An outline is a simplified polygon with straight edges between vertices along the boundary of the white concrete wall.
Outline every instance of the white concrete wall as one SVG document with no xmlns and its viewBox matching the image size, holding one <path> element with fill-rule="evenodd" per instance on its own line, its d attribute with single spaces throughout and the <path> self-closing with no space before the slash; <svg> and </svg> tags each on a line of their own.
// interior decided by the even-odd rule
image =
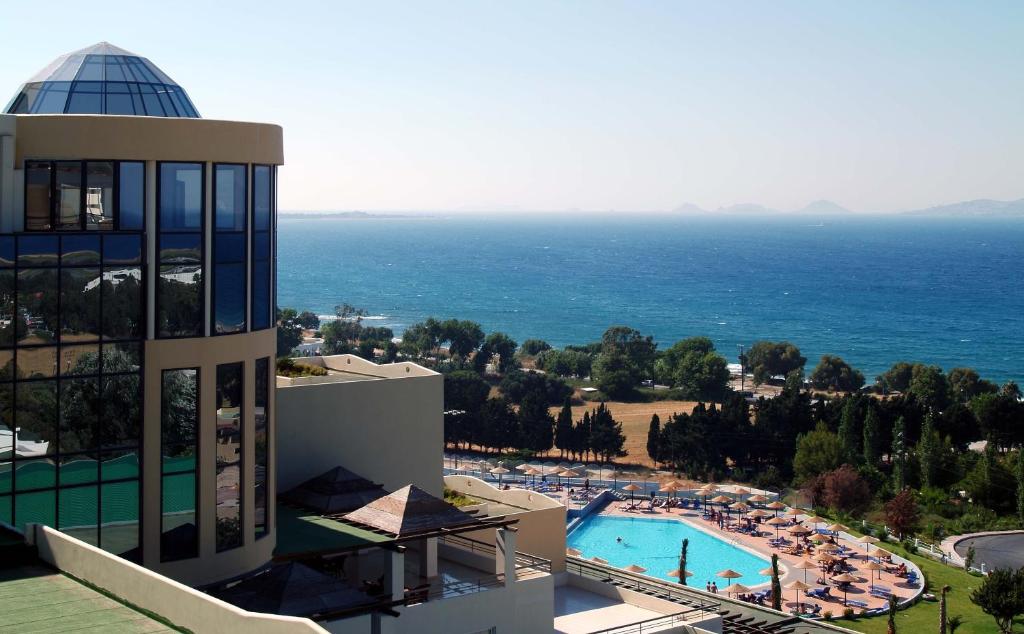
<svg viewBox="0 0 1024 634">
<path fill-rule="evenodd" d="M 286 386 L 286 381 L 279 381 L 277 392 L 277 490 L 283 492 L 338 465 L 383 485 L 390 492 L 412 483 L 439 497 L 442 493 L 443 413 L 443 377 L 429 371 L 414 373 L 410 371 L 408 376 Z M 377 368 L 391 367 L 368 364 Z"/>
<path fill-rule="evenodd" d="M 46 526 L 34 524 L 32 534 L 41 559 L 58 569 L 104 590 L 132 604 L 155 613 L 177 625 L 197 633 L 296 634 L 316 634 L 326 631 L 309 619 L 248 612 L 106 552 Z"/>
</svg>

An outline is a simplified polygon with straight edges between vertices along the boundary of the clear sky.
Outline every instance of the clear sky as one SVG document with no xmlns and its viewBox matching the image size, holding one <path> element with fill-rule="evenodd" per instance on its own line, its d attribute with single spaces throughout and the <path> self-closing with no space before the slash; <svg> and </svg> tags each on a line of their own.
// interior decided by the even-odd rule
<svg viewBox="0 0 1024 634">
<path fill-rule="evenodd" d="M 751 201 L 786 210 L 823 197 L 858 211 L 905 209 L 975 198 L 1024 198 L 1024 2 L 577 2 L 377 2 L 78 1 L 4 2 L 0 24 L 0 85 L 9 93 L 59 54 L 105 40 L 148 57 L 184 87 L 204 117 L 277 122 L 285 128 L 286 167 L 281 170 L 280 207 L 292 210 L 553 210 L 572 209 L 665 210 L 689 201 L 708 208 Z"/>
</svg>

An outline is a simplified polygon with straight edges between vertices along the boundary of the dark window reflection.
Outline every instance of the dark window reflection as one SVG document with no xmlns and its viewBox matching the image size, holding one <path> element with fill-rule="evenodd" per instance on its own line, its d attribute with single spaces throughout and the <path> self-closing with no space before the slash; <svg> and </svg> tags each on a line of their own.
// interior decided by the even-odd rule
<svg viewBox="0 0 1024 634">
<path fill-rule="evenodd" d="M 145 201 L 145 165 L 141 162 L 121 162 L 119 178 L 119 229 L 124 230 L 140 230 L 144 228 Z"/>
<path fill-rule="evenodd" d="M 54 202 L 56 222 L 56 228 L 61 229 L 77 230 L 81 229 L 82 195 L 82 167 L 80 161 L 59 161 L 54 163 Z"/>
<path fill-rule="evenodd" d="M 14 435 L 17 453 L 28 456 L 47 455 L 55 454 L 57 449 L 57 396 L 56 381 L 46 380 L 21 383 L 16 385 L 16 408 L 15 412 L 17 428 Z"/>
<path fill-rule="evenodd" d="M 198 369 L 164 370 L 161 383 L 161 434 L 162 440 L 161 491 L 161 561 L 171 561 L 198 556 L 198 520 L 196 512 L 197 485 L 196 476 L 196 459 L 198 452 Z"/>
<path fill-rule="evenodd" d="M 271 324 L 271 272 L 272 260 L 270 251 L 271 239 L 272 191 L 272 172 L 270 166 L 258 166 L 253 167 L 253 188 L 252 281 L 251 296 L 252 326 L 254 330 L 269 328 Z"/>
<path fill-rule="evenodd" d="M 56 269 L 27 269 L 18 272 L 18 313 L 16 321 L 19 345 L 52 343 L 56 340 L 58 324 L 58 274 Z"/>
<path fill-rule="evenodd" d="M 270 358 L 262 358 L 255 361 L 255 418 L 254 437 L 255 452 L 253 498 L 255 521 L 255 535 L 257 539 L 269 533 L 269 524 L 267 516 L 267 487 L 269 463 L 269 418 Z"/>
<path fill-rule="evenodd" d="M 202 270 L 200 266 L 160 266 L 158 284 L 158 334 L 162 337 L 194 337 L 203 335 L 203 301 Z"/>
<path fill-rule="evenodd" d="M 243 363 L 217 365 L 216 419 L 217 423 L 216 471 L 216 519 L 217 551 L 223 551 L 242 545 L 241 518 L 241 494 L 240 485 L 241 477 L 243 369 Z"/>
<path fill-rule="evenodd" d="M 62 342 L 74 343 L 99 339 L 100 324 L 101 269 L 97 268 L 65 268 L 61 274 L 61 301 L 62 323 L 61 334 Z"/>
<path fill-rule="evenodd" d="M 246 165 L 233 165 L 219 164 L 215 166 L 214 179 L 215 227 L 217 231 L 245 231 L 246 190 Z"/>
<path fill-rule="evenodd" d="M 203 166 L 199 163 L 161 163 L 160 167 L 159 226 L 162 231 L 200 231 L 202 227 L 203 199 Z"/>
<path fill-rule="evenodd" d="M 49 162 L 31 162 L 26 162 L 25 171 L 25 229 L 31 231 L 47 231 L 51 229 L 51 166 Z"/>
<path fill-rule="evenodd" d="M 100 418 L 100 401 L 99 378 L 63 380 L 60 385 L 60 422 L 59 451 L 63 453 L 81 452 L 94 448 L 97 444 L 98 427 Z"/>
<path fill-rule="evenodd" d="M 103 162 L 86 162 L 85 216 L 86 220 L 86 229 L 93 230 L 109 230 L 114 228 L 114 163 L 109 161 Z"/>
<path fill-rule="evenodd" d="M 59 492 L 59 529 L 78 539 L 95 546 L 99 545 L 98 509 L 99 503 L 98 486 L 78 486 L 70 488 L 62 488 Z"/>
</svg>

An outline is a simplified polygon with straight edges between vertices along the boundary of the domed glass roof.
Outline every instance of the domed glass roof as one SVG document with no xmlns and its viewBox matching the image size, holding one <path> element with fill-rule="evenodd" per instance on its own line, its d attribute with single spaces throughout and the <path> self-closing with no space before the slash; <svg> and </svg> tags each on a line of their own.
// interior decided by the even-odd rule
<svg viewBox="0 0 1024 634">
<path fill-rule="evenodd" d="M 101 43 L 61 56 L 23 84 L 5 110 L 6 114 L 96 114 L 139 115 L 196 118 L 200 116 L 184 90 L 149 60 L 105 42 Z"/>
</svg>

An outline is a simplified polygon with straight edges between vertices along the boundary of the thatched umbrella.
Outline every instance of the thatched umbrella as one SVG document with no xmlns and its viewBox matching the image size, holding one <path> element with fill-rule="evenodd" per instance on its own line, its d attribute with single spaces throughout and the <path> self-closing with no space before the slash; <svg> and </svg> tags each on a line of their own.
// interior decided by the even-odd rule
<svg viewBox="0 0 1024 634">
<path fill-rule="evenodd" d="M 498 485 L 500 489 L 502 481 L 502 475 L 510 472 L 510 470 L 500 466 L 488 470 L 493 475 L 498 475 Z"/>
<path fill-rule="evenodd" d="M 765 505 L 765 508 L 776 511 L 776 516 L 778 515 L 778 511 L 787 507 L 785 504 L 777 500 Z"/>
<path fill-rule="evenodd" d="M 829 538 L 819 533 L 815 533 L 814 535 L 811 535 L 810 540 L 820 544 L 824 543 L 829 541 Z"/>
<path fill-rule="evenodd" d="M 671 495 L 678 491 L 678 487 L 676 487 L 674 483 L 669 482 L 659 487 L 658 491 L 668 493 Z"/>
<path fill-rule="evenodd" d="M 568 478 L 579 477 L 579 473 L 575 471 L 570 468 L 565 468 L 557 474 L 558 479 L 558 484 L 561 485 L 560 479 L 563 477 Z"/>
<path fill-rule="evenodd" d="M 846 606 L 847 600 L 848 584 L 859 581 L 860 579 L 848 573 L 844 573 L 832 578 L 834 582 L 839 582 L 842 586 L 844 597 L 843 602 Z"/>
<path fill-rule="evenodd" d="M 804 580 L 806 583 L 807 575 L 807 570 L 813 569 L 817 569 L 819 567 L 816 563 L 806 559 L 803 559 L 793 566 L 795 568 L 804 570 Z"/>
<path fill-rule="evenodd" d="M 630 564 L 622 569 L 629 572 L 638 573 L 644 573 L 647 569 L 635 564 Z"/>
<path fill-rule="evenodd" d="M 754 509 L 747 513 L 748 517 L 759 518 L 772 517 L 771 513 L 762 509 Z"/>
<path fill-rule="evenodd" d="M 675 569 L 667 573 L 667 576 L 675 578 L 679 578 L 680 574 L 680 569 Z M 688 578 L 693 576 L 693 573 L 687 570 L 686 573 L 686 577 Z"/>
<path fill-rule="evenodd" d="M 574 557 L 580 557 L 583 552 L 575 548 L 570 547 L 566 549 L 566 555 Z"/>
<path fill-rule="evenodd" d="M 630 492 L 630 503 L 632 504 L 634 501 L 634 493 L 642 488 L 635 484 L 630 483 L 625 486 L 621 490 Z"/>
<path fill-rule="evenodd" d="M 800 593 L 813 587 L 807 583 L 797 580 L 785 585 L 784 588 L 796 591 L 797 601 L 797 611 L 798 613 L 802 611 L 801 595 Z"/>
<path fill-rule="evenodd" d="M 874 547 L 868 554 L 873 557 L 880 558 L 891 557 L 892 553 L 878 547 Z"/>
<path fill-rule="evenodd" d="M 805 520 L 808 523 L 814 524 L 817 531 L 818 524 L 820 524 L 827 522 L 827 519 L 819 516 L 815 514 Z"/>
<path fill-rule="evenodd" d="M 865 545 L 865 553 L 867 553 L 869 544 L 877 543 L 881 540 L 873 536 L 869 535 L 865 535 L 857 539 L 857 542 L 861 543 Z"/>
<path fill-rule="evenodd" d="M 754 494 L 747 498 L 747 503 L 762 503 L 767 502 L 769 498 L 761 494 Z"/>
<path fill-rule="evenodd" d="M 865 569 L 873 571 L 880 571 L 885 569 L 883 565 L 873 561 L 871 561 L 864 565 Z M 873 574 L 869 576 L 871 588 L 873 589 L 873 582 L 875 578 Z M 880 572 L 877 573 L 880 580 Z"/>
<path fill-rule="evenodd" d="M 728 568 L 718 572 L 716 574 L 717 577 L 728 579 L 728 584 L 731 585 L 731 580 L 733 579 L 740 578 L 744 575 L 736 571 Z"/>
<path fill-rule="evenodd" d="M 729 592 L 730 596 L 734 596 L 738 593 L 743 593 L 750 592 L 751 589 L 743 584 L 737 583 L 738 584 L 728 586 L 727 591 Z"/>
<path fill-rule="evenodd" d="M 759 570 L 758 574 L 765 576 L 771 576 L 775 573 L 774 572 L 773 568 L 769 566 L 769 567 Z"/>
<path fill-rule="evenodd" d="M 796 517 L 805 513 L 805 511 L 799 508 L 795 507 L 790 507 L 784 514 L 787 515 L 795 519 Z"/>
<path fill-rule="evenodd" d="M 535 468 L 531 467 L 523 472 L 525 476 L 531 476 L 532 484 L 535 485 L 536 483 L 536 475 L 543 475 L 543 472 Z"/>
<path fill-rule="evenodd" d="M 835 523 L 825 528 L 834 533 L 844 532 L 850 530 L 844 525 L 839 523 Z"/>
<path fill-rule="evenodd" d="M 778 540 L 779 534 L 780 526 L 788 523 L 788 521 L 783 518 L 776 516 L 766 521 L 765 524 L 769 525 L 774 527 L 776 531 L 776 537 Z"/>
</svg>

